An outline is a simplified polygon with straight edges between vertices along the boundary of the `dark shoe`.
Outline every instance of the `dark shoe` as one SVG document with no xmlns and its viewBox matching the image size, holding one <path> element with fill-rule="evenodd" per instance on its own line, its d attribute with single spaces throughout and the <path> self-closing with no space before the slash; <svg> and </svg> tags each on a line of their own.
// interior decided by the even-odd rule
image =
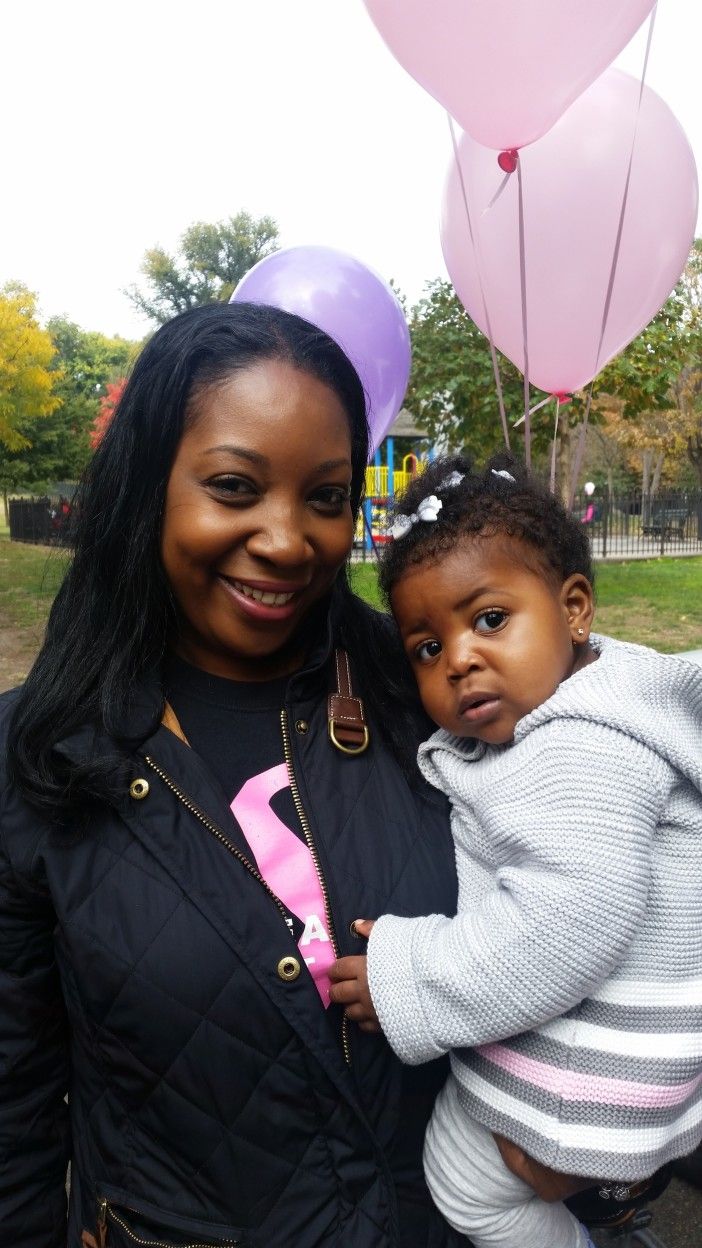
<svg viewBox="0 0 702 1248">
<path fill-rule="evenodd" d="M 637 1211 L 659 1197 L 668 1185 L 672 1176 L 672 1167 L 666 1164 L 648 1180 L 630 1185 L 602 1183 L 581 1193 L 565 1202 L 573 1214 L 589 1228 L 613 1228 L 623 1226 L 633 1218 Z"/>
<path fill-rule="evenodd" d="M 675 1160 L 672 1167 L 674 1175 L 702 1191 L 702 1144 L 697 1149 L 685 1157 Z"/>
</svg>

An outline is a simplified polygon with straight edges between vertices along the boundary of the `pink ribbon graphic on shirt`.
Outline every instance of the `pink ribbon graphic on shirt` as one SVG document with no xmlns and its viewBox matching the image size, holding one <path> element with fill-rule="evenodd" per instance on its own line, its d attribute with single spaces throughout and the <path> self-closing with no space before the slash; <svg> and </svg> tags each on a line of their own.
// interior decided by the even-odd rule
<svg viewBox="0 0 702 1248">
<path fill-rule="evenodd" d="M 231 802 L 231 809 L 251 848 L 262 876 L 285 905 L 306 924 L 299 942 L 299 948 L 314 980 L 325 1008 L 329 1005 L 329 969 L 336 956 L 327 930 L 324 898 L 314 862 L 307 844 L 282 822 L 271 808 L 270 803 L 274 795 L 289 786 L 288 767 L 283 763 L 249 779 Z"/>
</svg>

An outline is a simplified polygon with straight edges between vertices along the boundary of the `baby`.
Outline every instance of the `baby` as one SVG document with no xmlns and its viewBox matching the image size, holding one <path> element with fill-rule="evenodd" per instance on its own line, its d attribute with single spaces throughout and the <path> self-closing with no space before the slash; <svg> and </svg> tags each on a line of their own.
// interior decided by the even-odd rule
<svg viewBox="0 0 702 1248">
<path fill-rule="evenodd" d="M 702 1136 L 702 671 L 695 664 L 593 634 L 593 576 L 586 532 L 521 466 L 503 454 L 478 473 L 461 457 L 432 464 L 404 495 L 381 570 L 381 583 L 397 621 L 424 707 L 440 729 L 419 748 L 419 767 L 429 782 L 450 797 L 459 882 L 458 915 L 409 918 L 388 915 L 356 925 L 368 939 L 367 957 L 342 958 L 333 969 L 332 996 L 363 1029 L 381 1028 L 400 1058 L 414 1065 L 451 1052 L 451 1075 L 436 1104 L 425 1142 L 425 1169 L 431 1193 L 447 1220 L 480 1248 L 581 1248 L 591 1242 L 585 1229 L 562 1204 L 546 1204 L 505 1167 L 491 1133 L 500 1133 L 553 1170 L 626 1186 L 694 1148 Z"/>
</svg>

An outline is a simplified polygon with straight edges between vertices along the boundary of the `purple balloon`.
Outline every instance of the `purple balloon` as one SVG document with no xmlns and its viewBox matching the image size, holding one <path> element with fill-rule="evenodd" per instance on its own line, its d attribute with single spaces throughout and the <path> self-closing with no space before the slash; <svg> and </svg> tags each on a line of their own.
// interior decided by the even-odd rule
<svg viewBox="0 0 702 1248">
<path fill-rule="evenodd" d="M 342 348 L 357 370 L 366 393 L 368 417 L 373 450 L 380 444 L 401 408 L 408 382 L 411 362 L 411 351 L 408 327 L 399 301 L 389 285 L 371 269 L 349 254 L 324 246 L 298 246 L 280 250 L 258 262 L 242 279 L 230 301 L 266 304 L 297 314 L 326 332 Z"/>
</svg>

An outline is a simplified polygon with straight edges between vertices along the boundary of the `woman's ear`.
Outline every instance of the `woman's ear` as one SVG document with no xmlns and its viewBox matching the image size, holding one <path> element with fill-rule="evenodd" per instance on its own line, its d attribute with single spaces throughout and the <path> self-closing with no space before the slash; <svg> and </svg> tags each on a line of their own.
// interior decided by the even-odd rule
<svg viewBox="0 0 702 1248">
<path fill-rule="evenodd" d="M 591 584 L 583 574 L 577 573 L 567 579 L 563 584 L 561 591 L 561 599 L 570 631 L 573 644 L 578 645 L 586 644 L 589 639 L 594 613 L 594 594 Z"/>
</svg>

